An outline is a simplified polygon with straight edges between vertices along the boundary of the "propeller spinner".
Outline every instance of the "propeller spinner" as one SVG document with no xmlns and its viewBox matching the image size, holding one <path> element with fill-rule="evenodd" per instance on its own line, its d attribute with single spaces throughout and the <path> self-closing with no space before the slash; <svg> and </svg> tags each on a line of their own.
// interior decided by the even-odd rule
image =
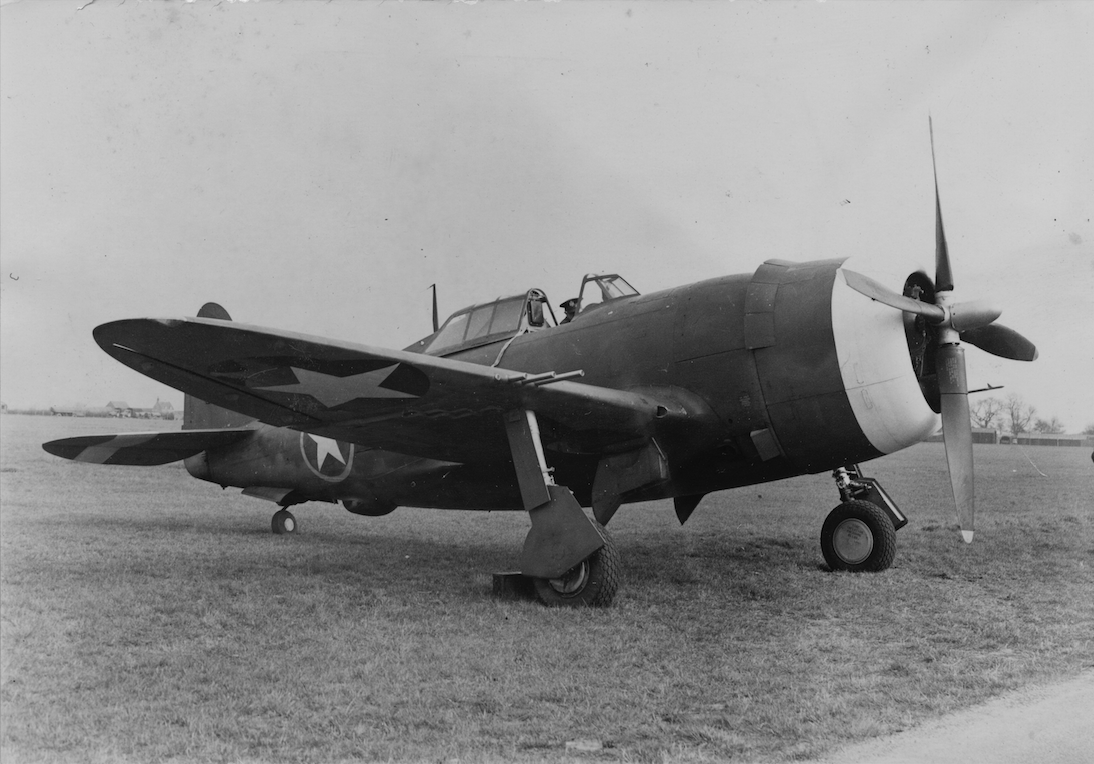
<svg viewBox="0 0 1094 764">
<path fill-rule="evenodd" d="M 930 303 L 897 293 L 873 279 L 853 271 L 843 270 L 847 285 L 864 295 L 895 309 L 922 317 L 934 333 L 937 346 L 935 358 L 945 447 L 950 480 L 962 536 L 966 543 L 971 543 L 974 531 L 975 505 L 971 425 L 963 341 L 994 355 L 1015 360 L 1032 361 L 1038 356 L 1035 346 L 1016 331 L 995 323 L 1001 312 L 988 303 L 979 301 L 959 302 L 954 297 L 954 282 L 944 229 L 938 187 L 933 138 L 933 125 L 929 119 L 936 213 L 935 302 Z"/>
</svg>

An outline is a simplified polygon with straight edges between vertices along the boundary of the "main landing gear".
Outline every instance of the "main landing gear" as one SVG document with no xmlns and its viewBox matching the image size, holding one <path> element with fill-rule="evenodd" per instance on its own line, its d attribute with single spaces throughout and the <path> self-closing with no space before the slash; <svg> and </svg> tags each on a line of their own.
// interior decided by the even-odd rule
<svg viewBox="0 0 1094 764">
<path fill-rule="evenodd" d="M 521 575 L 531 580 L 537 596 L 545 604 L 552 606 L 609 606 L 619 586 L 620 566 L 613 542 L 605 529 L 586 515 L 569 489 L 555 483 L 545 460 L 535 413 L 529 410 L 513 410 L 505 415 L 506 429 L 523 504 L 529 515 L 532 526 L 525 541 L 521 556 Z"/>
<path fill-rule="evenodd" d="M 876 480 L 862 476 L 857 464 L 834 470 L 833 475 L 843 501 L 826 518 L 821 531 L 821 548 L 825 560 L 832 571 L 861 571 L 878 572 L 888 569 L 893 561 L 896 549 L 895 531 L 908 523 L 906 518 Z"/>
<path fill-rule="evenodd" d="M 606 606 L 610 604 L 618 588 L 621 575 L 621 564 L 614 544 L 606 528 L 595 522 L 596 528 L 604 541 L 604 545 L 576 566 L 555 578 L 532 578 L 535 592 L 540 601 L 549 606 Z"/>
</svg>

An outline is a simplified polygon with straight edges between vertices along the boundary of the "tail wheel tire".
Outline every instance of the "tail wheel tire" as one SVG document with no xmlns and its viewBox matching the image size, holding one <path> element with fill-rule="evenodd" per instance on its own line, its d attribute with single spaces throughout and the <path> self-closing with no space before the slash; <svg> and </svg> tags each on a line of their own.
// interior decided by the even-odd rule
<svg viewBox="0 0 1094 764">
<path fill-rule="evenodd" d="M 889 569 L 895 556 L 896 546 L 895 529 L 888 515 L 878 506 L 870 502 L 856 499 L 841 503 L 827 517 L 821 530 L 821 549 L 825 560 L 832 571 L 878 572 Z"/>
<path fill-rule="evenodd" d="M 273 533 L 279 535 L 296 533 L 298 526 L 295 516 L 286 509 L 281 509 L 273 515 L 271 523 L 271 529 Z"/>
<path fill-rule="evenodd" d="M 621 577 L 621 566 L 614 542 L 606 529 L 594 521 L 597 530 L 605 542 L 604 546 L 558 578 L 546 579 L 533 579 L 536 594 L 543 603 L 549 606 L 574 607 L 606 607 L 611 604 L 618 589 Z"/>
</svg>

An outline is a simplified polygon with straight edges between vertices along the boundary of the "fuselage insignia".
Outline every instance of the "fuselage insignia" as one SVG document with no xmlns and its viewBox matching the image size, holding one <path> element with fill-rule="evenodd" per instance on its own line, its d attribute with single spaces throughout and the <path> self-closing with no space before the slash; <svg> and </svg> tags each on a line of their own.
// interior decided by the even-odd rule
<svg viewBox="0 0 1094 764">
<path fill-rule="evenodd" d="M 300 440 L 301 454 L 306 465 L 315 475 L 328 482 L 339 482 L 348 476 L 352 467 L 355 446 L 351 443 L 344 443 L 330 438 L 307 433 L 301 433 Z"/>
</svg>

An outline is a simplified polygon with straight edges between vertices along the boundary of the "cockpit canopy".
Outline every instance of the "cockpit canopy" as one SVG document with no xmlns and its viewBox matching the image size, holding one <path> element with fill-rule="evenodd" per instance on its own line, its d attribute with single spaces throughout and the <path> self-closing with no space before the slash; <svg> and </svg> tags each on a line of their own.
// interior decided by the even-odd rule
<svg viewBox="0 0 1094 764">
<path fill-rule="evenodd" d="M 587 274 L 583 279 L 579 295 L 578 312 L 583 312 L 595 306 L 620 298 L 638 295 L 640 293 L 618 274 Z"/>
<path fill-rule="evenodd" d="M 454 313 L 433 336 L 417 344 L 421 351 L 433 355 L 445 355 L 497 342 L 519 334 L 559 326 L 558 322 L 544 292 L 538 289 L 530 289 L 524 294 L 500 298 L 494 301 L 470 306 Z M 639 294 L 630 284 L 617 274 L 588 274 L 583 278 L 578 300 L 578 314 L 599 306 L 610 301 Z"/>
<path fill-rule="evenodd" d="M 486 344 L 527 331 L 533 331 L 558 324 L 544 294 L 540 289 L 532 289 L 524 294 L 499 299 L 489 303 L 474 305 L 456 312 L 443 325 L 429 343 L 424 352 L 436 355 Z"/>
</svg>

